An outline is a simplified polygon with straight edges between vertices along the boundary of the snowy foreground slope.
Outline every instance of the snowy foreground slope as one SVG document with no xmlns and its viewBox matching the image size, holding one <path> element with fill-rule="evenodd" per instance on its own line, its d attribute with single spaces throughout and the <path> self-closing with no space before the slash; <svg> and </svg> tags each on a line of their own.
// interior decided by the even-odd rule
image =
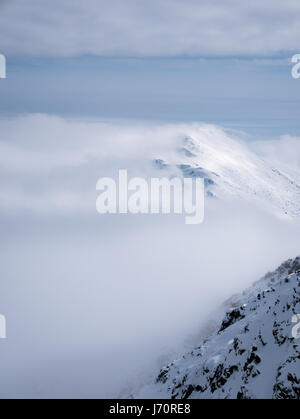
<svg viewBox="0 0 300 419">
<path fill-rule="evenodd" d="M 225 315 L 218 325 L 216 330 L 196 348 L 179 359 L 162 368 L 154 382 L 145 386 L 132 397 L 139 398 L 258 398 L 287 398 L 300 399 L 300 339 L 292 338 L 292 316 L 300 312 L 300 257 L 283 263 L 275 272 L 268 274 L 242 294 L 234 296 L 224 304 Z"/>
<path fill-rule="evenodd" d="M 188 129 L 186 135 L 180 137 L 177 149 L 158 156 L 154 161 L 157 168 L 166 173 L 172 174 L 179 173 L 185 177 L 202 177 L 205 181 L 207 195 L 219 198 L 231 196 L 240 198 L 244 201 L 254 203 L 278 216 L 292 218 L 300 216 L 300 169 L 289 170 L 287 166 L 278 168 L 274 164 L 253 151 L 247 143 L 234 138 L 228 134 L 222 129 L 215 126 L 206 125 Z"/>
</svg>

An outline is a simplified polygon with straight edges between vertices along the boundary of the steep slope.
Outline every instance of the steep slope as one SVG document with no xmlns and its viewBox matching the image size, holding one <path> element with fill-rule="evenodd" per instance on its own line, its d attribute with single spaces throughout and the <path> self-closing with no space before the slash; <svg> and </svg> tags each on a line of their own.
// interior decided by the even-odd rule
<svg viewBox="0 0 300 419">
<path fill-rule="evenodd" d="M 187 178 L 195 176 L 204 177 L 208 196 L 220 197 L 224 196 L 235 196 L 256 204 L 280 216 L 293 218 L 300 216 L 300 186 L 295 179 L 300 179 L 300 170 L 294 177 L 280 170 L 260 157 L 248 147 L 246 143 L 233 138 L 223 130 L 215 126 L 205 125 L 191 128 L 188 134 L 180 139 L 176 151 L 163 156 L 159 156 L 154 161 L 156 167 L 162 170 L 167 170 L 171 173 L 180 173 Z"/>
<path fill-rule="evenodd" d="M 267 275 L 242 294 L 234 296 L 223 305 L 227 312 L 215 331 L 200 344 L 202 345 L 161 369 L 154 383 L 145 386 L 135 397 L 181 398 L 285 398 L 300 399 L 300 339 L 293 338 L 292 331 L 293 325 L 292 320 L 294 315 L 300 312 L 300 256 L 294 260 L 290 260 L 281 265 L 276 271 Z"/>
</svg>

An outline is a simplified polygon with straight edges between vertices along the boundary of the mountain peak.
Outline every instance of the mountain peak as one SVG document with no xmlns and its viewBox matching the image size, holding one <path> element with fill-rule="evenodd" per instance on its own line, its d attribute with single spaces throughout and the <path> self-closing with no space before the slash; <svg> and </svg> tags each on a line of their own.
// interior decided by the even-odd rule
<svg viewBox="0 0 300 419">
<path fill-rule="evenodd" d="M 295 179 L 255 153 L 249 146 L 246 141 L 241 141 L 231 136 L 218 127 L 204 125 L 193 129 L 192 133 L 181 136 L 178 146 L 158 158 L 154 161 L 157 168 L 162 169 L 168 169 L 168 173 L 185 177 L 204 177 L 207 194 L 218 198 L 231 197 L 237 197 L 244 201 L 253 203 L 260 207 L 281 217 L 288 217 L 292 218 L 300 216 L 300 186 Z"/>
</svg>

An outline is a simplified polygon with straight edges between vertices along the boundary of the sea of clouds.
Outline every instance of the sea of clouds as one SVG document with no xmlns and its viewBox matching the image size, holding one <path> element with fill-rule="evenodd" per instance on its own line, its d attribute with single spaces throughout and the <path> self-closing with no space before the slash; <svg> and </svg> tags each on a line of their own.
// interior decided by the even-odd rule
<svg viewBox="0 0 300 419">
<path fill-rule="evenodd" d="M 0 341 L 0 396 L 13 397 L 114 397 L 154 373 L 165 360 L 170 359 L 185 345 L 196 342 L 201 326 L 224 299 L 242 290 L 285 259 L 299 254 L 299 220 L 283 221 L 245 202 L 206 200 L 205 223 L 195 226 L 185 225 L 181 216 L 163 215 L 99 215 L 96 211 L 96 183 L 99 177 L 115 175 L 117 170 L 124 168 L 134 175 L 149 175 L 153 169 L 150 161 L 176 147 L 182 136 L 197 128 L 197 124 L 157 124 L 138 122 L 67 119 L 45 115 L 28 115 L 23 117 L 0 119 L 0 249 L 1 253 L 0 274 L 1 281 L 0 312 L 7 318 L 7 339 Z M 300 142 L 298 138 L 284 137 L 267 142 L 251 143 L 251 148 L 261 155 L 298 173 Z"/>
</svg>

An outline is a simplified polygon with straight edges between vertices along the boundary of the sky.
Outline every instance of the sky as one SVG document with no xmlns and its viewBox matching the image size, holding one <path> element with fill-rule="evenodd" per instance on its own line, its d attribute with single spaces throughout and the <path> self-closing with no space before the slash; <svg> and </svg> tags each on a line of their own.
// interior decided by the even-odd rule
<svg viewBox="0 0 300 419">
<path fill-rule="evenodd" d="M 136 119 L 160 121 L 197 121 L 218 123 L 233 127 L 238 127 L 256 135 L 268 136 L 285 134 L 298 135 L 300 126 L 299 112 L 300 82 L 292 78 L 289 57 L 282 59 L 257 60 L 237 58 L 215 58 L 211 59 L 195 58 L 109 58 L 85 56 L 69 58 L 8 58 L 8 77 L 0 85 L 2 98 L 0 105 L 0 114 L 48 113 L 57 115 L 102 118 Z"/>
<path fill-rule="evenodd" d="M 299 177 L 300 135 L 300 81 L 291 77 L 291 57 L 299 52 L 300 4 L 298 0 L 255 0 L 248 2 L 241 0 L 151 0 L 0 0 L 0 52 L 7 58 L 7 78 L 0 81 L 0 313 L 7 317 L 7 341 L 0 340 L 0 397 L 112 397 L 141 380 L 135 379 L 155 370 L 167 359 L 173 359 L 188 338 L 195 342 L 204 319 L 224 300 L 299 252 L 299 221 L 285 223 L 246 203 L 209 201 L 204 225 L 188 230 L 181 218 L 165 217 L 147 218 L 132 216 L 100 218 L 95 209 L 97 180 L 101 176 L 113 175 L 121 167 L 139 174 L 147 171 L 152 159 L 173 149 L 176 141 L 188 132 L 194 121 L 215 124 L 230 130 L 232 136 L 248 142 L 249 147 L 276 166 L 293 170 Z"/>
<path fill-rule="evenodd" d="M 6 55 L 8 79 L 0 81 L 0 115 L 32 113 L 44 113 L 69 116 L 168 121 L 197 121 L 218 123 L 243 129 L 256 136 L 271 137 L 285 134 L 300 135 L 299 111 L 300 81 L 291 77 L 291 57 L 298 52 L 300 7 L 298 2 L 290 0 L 283 3 L 276 0 L 246 2 L 228 0 L 225 7 L 221 1 L 172 0 L 160 1 L 114 0 L 110 2 L 91 0 L 66 0 L 49 2 L 44 0 L 9 1 L 1 0 L 0 5 L 0 52 Z"/>
<path fill-rule="evenodd" d="M 298 48 L 300 7 L 298 0 L 288 0 L 283 3 L 279 0 L 251 1 L 227 0 L 225 6 L 222 0 L 188 0 L 184 2 L 180 0 L 154 0 L 150 2 L 146 0 L 113 0 L 109 2 L 102 0 L 54 0 L 50 3 L 46 0 L 27 0 L 25 4 L 19 0 L 1 0 L 0 35 L 3 52 L 8 55 L 21 55 L 63 57 L 81 56 L 87 54 L 103 56 L 167 57 L 184 56 L 275 56 L 284 51 L 293 51 Z"/>
</svg>

